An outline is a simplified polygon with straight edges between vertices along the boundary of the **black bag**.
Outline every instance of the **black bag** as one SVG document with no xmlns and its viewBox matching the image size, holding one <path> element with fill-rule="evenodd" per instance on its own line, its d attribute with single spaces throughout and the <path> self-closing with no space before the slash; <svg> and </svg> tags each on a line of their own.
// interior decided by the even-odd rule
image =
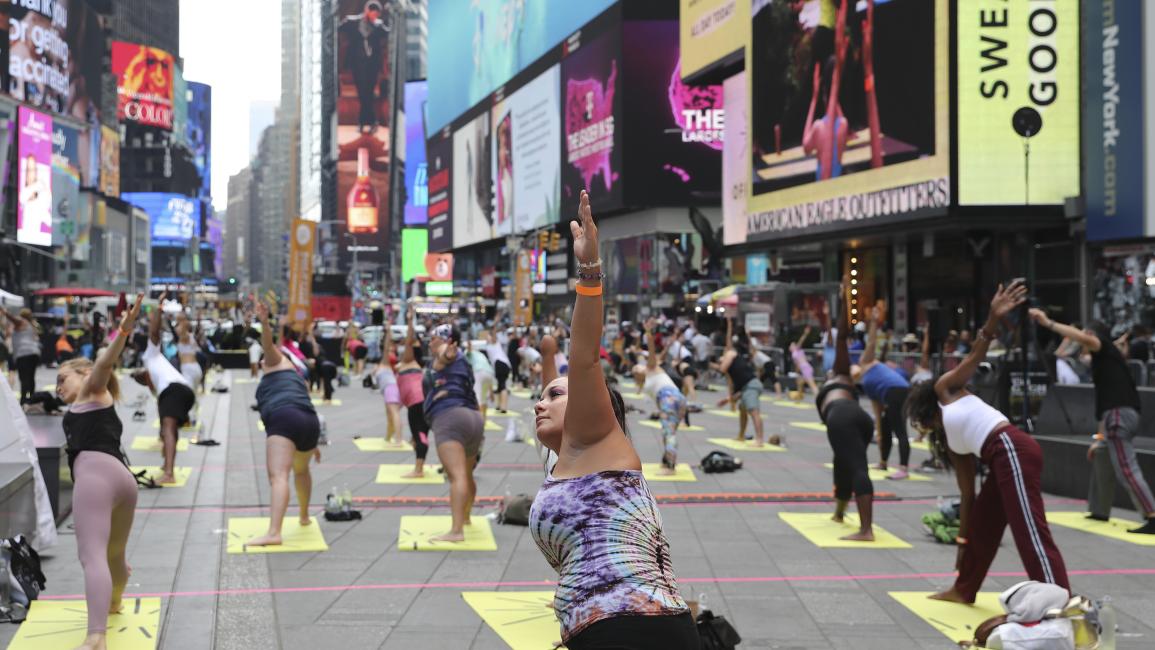
<svg viewBox="0 0 1155 650">
<path fill-rule="evenodd" d="M 734 650 L 741 642 L 741 637 L 725 617 L 716 616 L 709 610 L 703 610 L 698 616 L 696 623 L 699 635 L 702 650 Z"/>
<path fill-rule="evenodd" d="M 31 546 L 22 534 L 11 538 L 0 541 L 11 578 L 11 588 L 10 595 L 13 601 L 20 602 L 26 606 L 33 600 L 36 600 L 46 585 L 46 578 L 42 571 L 39 555 Z"/>
<path fill-rule="evenodd" d="M 498 522 L 504 524 L 524 526 L 528 526 L 529 522 L 529 514 L 533 501 L 534 497 L 523 493 L 515 496 L 503 498 L 501 506 L 498 514 Z"/>
<path fill-rule="evenodd" d="M 732 472 L 742 467 L 742 462 L 729 454 L 721 451 L 712 451 L 700 461 L 700 467 L 706 473 L 727 473 Z"/>
</svg>

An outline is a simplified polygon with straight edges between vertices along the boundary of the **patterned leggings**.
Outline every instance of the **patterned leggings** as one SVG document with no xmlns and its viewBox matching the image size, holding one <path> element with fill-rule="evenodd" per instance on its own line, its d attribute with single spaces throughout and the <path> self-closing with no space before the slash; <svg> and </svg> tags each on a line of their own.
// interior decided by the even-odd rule
<svg viewBox="0 0 1155 650">
<path fill-rule="evenodd" d="M 679 424 L 685 414 L 686 400 L 682 393 L 675 388 L 666 386 L 658 392 L 657 397 L 664 448 L 662 464 L 670 469 L 674 469 L 677 461 L 677 442 L 676 435 Z"/>
</svg>

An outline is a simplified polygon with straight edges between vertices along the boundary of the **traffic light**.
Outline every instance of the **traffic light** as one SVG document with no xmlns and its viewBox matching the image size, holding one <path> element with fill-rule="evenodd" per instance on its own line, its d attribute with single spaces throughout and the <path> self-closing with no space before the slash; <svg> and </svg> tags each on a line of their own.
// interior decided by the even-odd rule
<svg viewBox="0 0 1155 650">
<path fill-rule="evenodd" d="M 546 231 L 538 231 L 538 249 L 547 249 L 549 242 L 550 233 Z"/>
<path fill-rule="evenodd" d="M 553 232 L 550 237 L 549 252 L 555 253 L 560 249 L 561 235 L 557 232 Z"/>
</svg>

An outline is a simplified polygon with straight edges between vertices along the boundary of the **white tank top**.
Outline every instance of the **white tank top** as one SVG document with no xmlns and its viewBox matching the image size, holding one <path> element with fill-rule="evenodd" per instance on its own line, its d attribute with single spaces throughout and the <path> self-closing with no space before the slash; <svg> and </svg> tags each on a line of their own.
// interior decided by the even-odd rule
<svg viewBox="0 0 1155 650">
<path fill-rule="evenodd" d="M 980 457 L 983 445 L 990 434 L 1000 424 L 1008 421 L 1006 416 L 973 394 L 969 394 L 947 405 L 940 404 L 942 419 L 948 446 L 951 451 L 961 455 L 972 454 Z"/>
<path fill-rule="evenodd" d="M 678 389 L 671 378 L 663 371 L 659 369 L 658 371 L 647 374 L 645 382 L 643 386 L 642 393 L 651 398 L 656 400 L 659 392 L 664 388 L 668 387 Z"/>
</svg>

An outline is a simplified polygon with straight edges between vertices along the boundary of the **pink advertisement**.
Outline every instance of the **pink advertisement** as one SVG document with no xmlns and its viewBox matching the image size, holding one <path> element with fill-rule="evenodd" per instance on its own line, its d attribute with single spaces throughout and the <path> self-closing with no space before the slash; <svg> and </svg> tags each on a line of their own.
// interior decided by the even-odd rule
<svg viewBox="0 0 1155 650">
<path fill-rule="evenodd" d="M 17 242 L 43 246 L 52 246 L 52 213 L 53 203 L 51 190 L 53 122 L 50 116 L 25 107 L 20 107 L 18 122 L 18 189 Z"/>
<path fill-rule="evenodd" d="M 722 154 L 722 187 L 723 241 L 725 245 L 745 244 L 746 240 L 746 203 L 749 168 L 747 164 L 747 130 L 745 110 L 734 110 L 729 113 L 725 121 Z M 725 106 L 744 106 L 746 102 L 746 73 L 742 72 L 725 80 L 723 85 Z"/>
<path fill-rule="evenodd" d="M 596 211 L 620 207 L 623 201 L 621 172 L 622 164 L 619 82 L 619 47 L 612 31 L 581 42 L 562 60 L 562 88 L 564 93 L 563 124 L 562 204 L 571 205 L 576 201 L 582 189 L 588 189 L 592 208 Z"/>
</svg>

